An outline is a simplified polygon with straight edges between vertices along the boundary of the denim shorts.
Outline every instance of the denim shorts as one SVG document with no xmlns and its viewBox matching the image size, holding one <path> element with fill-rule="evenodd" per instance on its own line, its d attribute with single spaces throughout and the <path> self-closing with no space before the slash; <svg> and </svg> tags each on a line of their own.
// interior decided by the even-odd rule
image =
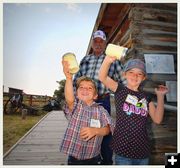
<svg viewBox="0 0 180 168">
<path fill-rule="evenodd" d="M 149 162 L 149 158 L 139 159 L 134 159 L 125 157 L 115 154 L 115 165 L 148 165 Z"/>
</svg>

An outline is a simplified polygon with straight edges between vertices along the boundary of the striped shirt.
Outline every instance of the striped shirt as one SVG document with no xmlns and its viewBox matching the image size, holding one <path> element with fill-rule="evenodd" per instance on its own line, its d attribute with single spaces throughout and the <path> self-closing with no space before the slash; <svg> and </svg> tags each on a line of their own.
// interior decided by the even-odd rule
<svg viewBox="0 0 180 168">
<path fill-rule="evenodd" d="M 99 81 L 98 76 L 100 68 L 105 57 L 105 54 L 99 55 L 101 56 L 96 56 L 92 54 L 85 56 L 80 63 L 80 68 L 79 72 L 75 75 L 74 80 L 74 84 L 75 84 L 77 79 L 82 76 L 85 76 L 89 77 L 95 81 L 98 91 L 98 95 L 100 96 L 104 94 L 109 93 L 109 90 Z M 122 81 L 123 79 L 121 78 L 122 66 L 119 60 L 117 60 L 113 63 L 112 63 L 109 69 L 108 76 L 109 76 L 113 79 L 118 82 Z"/>
<path fill-rule="evenodd" d="M 89 159 L 95 157 L 100 154 L 101 145 L 103 137 L 104 136 L 96 136 L 89 140 L 90 141 L 85 141 L 80 138 L 80 129 L 83 127 L 90 127 L 90 123 L 91 119 L 96 119 L 100 121 L 101 128 L 102 127 L 106 127 L 109 123 L 112 132 L 113 130 L 115 125 L 112 119 L 104 108 L 96 103 L 95 102 L 90 106 L 87 105 L 80 100 L 76 99 L 74 105 L 73 110 L 71 113 L 69 110 L 67 106 L 66 106 L 65 110 L 65 114 L 66 116 L 69 120 L 68 126 L 65 132 L 64 137 L 60 146 L 60 151 L 65 153 L 78 159 L 81 160 Z"/>
</svg>

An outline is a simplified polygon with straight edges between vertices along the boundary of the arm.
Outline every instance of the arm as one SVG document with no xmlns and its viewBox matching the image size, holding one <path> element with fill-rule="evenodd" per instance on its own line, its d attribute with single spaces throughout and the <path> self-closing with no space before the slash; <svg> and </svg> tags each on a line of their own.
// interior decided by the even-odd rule
<svg viewBox="0 0 180 168">
<path fill-rule="evenodd" d="M 155 106 L 152 101 L 151 103 L 150 101 L 149 106 L 149 113 L 154 123 L 155 122 L 156 124 L 160 124 L 162 122 L 164 113 L 164 95 L 168 92 L 168 88 L 162 85 L 160 85 L 158 89 L 156 88 L 155 87 L 155 92 L 157 96 L 157 107 L 155 107 Z"/>
<path fill-rule="evenodd" d="M 109 134 L 110 130 L 109 124 L 108 126 L 103 127 L 99 128 L 91 127 L 85 127 L 81 128 L 80 135 L 80 137 L 86 141 L 87 141 L 96 136 L 104 136 Z"/>
<path fill-rule="evenodd" d="M 72 110 L 74 105 L 74 101 L 75 97 L 74 96 L 73 87 L 72 74 L 70 74 L 69 70 L 69 66 L 67 61 L 62 61 L 63 69 L 63 71 L 66 77 L 65 89 L 64 90 L 65 95 L 65 99 L 67 103 L 67 107 L 68 106 L 70 110 Z"/>
<path fill-rule="evenodd" d="M 108 71 L 110 67 L 111 63 L 115 61 L 115 57 L 106 56 L 101 66 L 99 73 L 99 80 L 108 88 L 114 92 L 116 91 L 118 84 L 117 82 L 112 79 L 108 76 Z"/>
</svg>

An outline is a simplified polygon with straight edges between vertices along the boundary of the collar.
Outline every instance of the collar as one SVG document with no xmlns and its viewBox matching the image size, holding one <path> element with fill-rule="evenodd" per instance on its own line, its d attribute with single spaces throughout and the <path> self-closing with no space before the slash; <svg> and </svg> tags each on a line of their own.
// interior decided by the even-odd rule
<svg viewBox="0 0 180 168">
<path fill-rule="evenodd" d="M 87 105 L 86 103 L 81 100 L 77 98 L 76 98 L 78 102 L 84 106 L 89 107 L 94 107 L 98 106 L 98 102 L 97 104 L 94 100 L 91 105 Z"/>
</svg>

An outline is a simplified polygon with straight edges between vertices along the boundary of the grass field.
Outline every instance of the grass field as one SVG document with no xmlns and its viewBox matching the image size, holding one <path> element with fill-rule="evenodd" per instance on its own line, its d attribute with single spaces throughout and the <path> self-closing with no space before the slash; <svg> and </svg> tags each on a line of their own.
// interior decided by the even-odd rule
<svg viewBox="0 0 180 168">
<path fill-rule="evenodd" d="M 21 137 L 37 123 L 47 112 L 42 112 L 41 115 L 35 116 L 29 116 L 29 115 L 23 120 L 21 116 L 22 115 L 15 114 L 17 115 L 4 115 L 3 118 L 3 154 L 9 150 Z"/>
</svg>

